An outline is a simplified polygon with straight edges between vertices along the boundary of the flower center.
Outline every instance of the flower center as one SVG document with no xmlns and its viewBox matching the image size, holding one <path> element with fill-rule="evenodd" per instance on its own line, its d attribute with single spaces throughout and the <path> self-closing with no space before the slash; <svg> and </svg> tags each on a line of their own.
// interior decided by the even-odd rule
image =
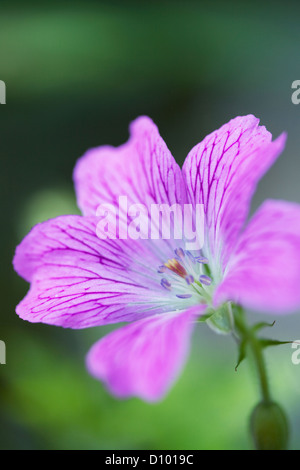
<svg viewBox="0 0 300 470">
<path fill-rule="evenodd" d="M 184 299 L 192 298 L 198 302 L 199 302 L 199 295 L 202 300 L 208 301 L 211 297 L 211 288 L 212 280 L 209 276 L 208 259 L 199 255 L 194 255 L 189 251 L 178 247 L 175 251 L 175 257 L 167 260 L 164 264 L 159 267 L 158 272 L 159 273 L 164 275 L 161 281 L 161 286 L 174 294 L 177 298 Z"/>
</svg>

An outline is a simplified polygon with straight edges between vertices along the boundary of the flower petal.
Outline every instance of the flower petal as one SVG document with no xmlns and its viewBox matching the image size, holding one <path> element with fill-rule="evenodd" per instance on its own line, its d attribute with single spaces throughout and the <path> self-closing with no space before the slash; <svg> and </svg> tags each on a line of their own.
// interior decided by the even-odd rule
<svg viewBox="0 0 300 470">
<path fill-rule="evenodd" d="M 268 312 L 273 314 L 288 313 L 300 308 L 300 205 L 286 202 L 269 200 L 265 202 L 253 217 L 245 231 L 241 236 L 226 272 L 225 279 L 216 292 L 214 302 L 219 304 L 227 300 L 231 300 L 248 308 Z"/>
<path fill-rule="evenodd" d="M 183 166 L 183 173 L 185 177 L 190 201 L 194 204 L 204 204 L 206 217 L 209 254 L 220 262 L 224 267 L 236 243 L 238 235 L 247 217 L 252 196 L 259 180 L 273 163 L 284 148 L 285 140 L 285 134 L 281 135 L 277 140 L 271 142 L 272 135 L 263 127 L 258 126 L 259 120 L 251 115 L 243 117 L 237 117 L 208 136 L 191 150 Z"/>
<path fill-rule="evenodd" d="M 199 305 L 182 312 L 160 315 L 139 321 L 124 327 L 109 334 L 94 345 L 89 352 L 87 358 L 87 367 L 91 374 L 105 383 L 109 390 L 119 398 L 124 398 L 132 396 L 137 396 L 147 401 L 155 401 L 162 398 L 176 379 L 182 368 L 188 355 L 190 338 L 193 327 L 193 320 L 204 311 L 205 307 Z"/>
<path fill-rule="evenodd" d="M 17 312 L 22 318 L 32 322 L 41 322 L 74 328 L 81 328 L 123 321 L 132 321 L 170 309 L 170 293 L 161 287 L 157 267 L 163 263 L 159 255 L 160 251 L 154 251 L 152 240 L 102 240 L 97 237 L 96 230 L 97 218 L 76 216 L 62 216 L 35 226 L 17 248 L 13 263 L 16 271 L 32 284 L 28 294 L 17 307 Z M 157 240 L 158 245 L 164 241 Z"/>
<path fill-rule="evenodd" d="M 156 126 L 148 117 L 139 117 L 130 126 L 131 135 L 128 142 L 118 147 L 103 146 L 89 150 L 78 162 L 74 171 L 74 179 L 77 196 L 78 204 L 84 215 L 96 215 L 97 207 L 103 203 L 113 204 L 118 208 L 119 196 L 127 196 L 129 205 L 141 203 L 149 208 L 152 203 L 165 203 L 171 205 L 175 203 L 184 203 L 186 196 L 186 192 L 181 171 L 160 135 Z"/>
</svg>

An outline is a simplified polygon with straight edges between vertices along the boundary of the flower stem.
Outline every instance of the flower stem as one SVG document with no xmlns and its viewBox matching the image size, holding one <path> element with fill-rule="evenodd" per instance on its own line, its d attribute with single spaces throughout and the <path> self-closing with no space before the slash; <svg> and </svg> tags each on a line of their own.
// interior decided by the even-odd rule
<svg viewBox="0 0 300 470">
<path fill-rule="evenodd" d="M 238 331 L 240 339 L 245 342 L 250 349 L 253 357 L 257 372 L 259 380 L 262 399 L 266 402 L 271 402 L 271 397 L 267 373 L 266 369 L 265 362 L 263 355 L 262 347 L 254 331 L 248 326 L 244 312 L 241 308 L 236 308 L 234 313 L 234 317 L 235 325 Z"/>
<path fill-rule="evenodd" d="M 261 395 L 261 400 L 254 409 L 251 415 L 250 426 L 254 445 L 257 450 L 283 450 L 287 448 L 288 443 L 289 427 L 287 418 L 283 410 L 277 403 L 272 400 L 268 380 L 265 363 L 263 355 L 264 343 L 257 336 L 257 332 L 262 326 L 259 324 L 253 327 L 249 326 L 246 319 L 243 309 L 234 305 L 233 310 L 229 304 L 229 309 L 233 316 L 235 329 L 239 339 L 239 364 L 246 356 L 247 350 L 250 350 L 256 367 L 260 385 Z"/>
<path fill-rule="evenodd" d="M 261 347 L 259 344 L 255 335 L 251 335 L 249 339 L 249 344 L 252 350 L 253 356 L 254 354 L 254 359 L 256 364 L 259 377 L 262 397 L 266 403 L 271 401 L 270 391 L 265 363 Z"/>
</svg>

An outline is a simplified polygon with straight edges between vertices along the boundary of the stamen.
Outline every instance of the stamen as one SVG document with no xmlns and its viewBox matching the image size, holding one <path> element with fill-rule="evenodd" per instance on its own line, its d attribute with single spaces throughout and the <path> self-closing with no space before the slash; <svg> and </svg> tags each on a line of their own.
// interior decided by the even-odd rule
<svg viewBox="0 0 300 470">
<path fill-rule="evenodd" d="M 190 260 L 194 263 L 195 263 L 195 258 L 190 251 L 186 251 L 186 253 Z"/>
<path fill-rule="evenodd" d="M 195 258 L 197 262 L 203 264 L 207 264 L 209 261 L 207 258 L 203 257 L 197 257 Z"/>
<path fill-rule="evenodd" d="M 211 281 L 212 282 L 211 278 L 205 275 L 201 275 L 199 278 L 200 283 L 205 285 L 207 286 L 211 285 Z"/>
<path fill-rule="evenodd" d="M 200 275 L 202 268 L 198 265 L 208 264 L 209 260 L 204 256 L 200 255 L 201 251 L 194 251 L 194 255 L 189 251 L 180 247 L 175 249 L 174 250 L 174 257 L 169 259 L 162 265 L 158 266 L 158 273 L 165 273 L 165 277 L 161 278 L 161 286 L 168 291 L 172 291 L 173 295 L 180 299 L 188 299 L 192 297 L 196 294 L 201 297 L 209 294 L 204 287 L 212 285 L 212 279 L 208 276 L 204 274 Z"/>
<path fill-rule="evenodd" d="M 167 279 L 163 278 L 162 280 L 161 278 L 161 283 L 162 287 L 163 287 L 168 290 L 171 290 L 172 289 L 171 284 Z"/>
<path fill-rule="evenodd" d="M 187 275 L 185 279 L 188 285 L 190 285 L 194 283 L 194 277 L 191 275 Z"/>
<path fill-rule="evenodd" d="M 164 265 L 160 266 L 159 265 L 158 272 L 159 273 L 165 273 L 167 271 L 167 267 Z"/>
<path fill-rule="evenodd" d="M 178 248 L 174 250 L 176 256 L 181 259 L 184 259 L 185 255 L 185 254 L 182 248 Z"/>
</svg>

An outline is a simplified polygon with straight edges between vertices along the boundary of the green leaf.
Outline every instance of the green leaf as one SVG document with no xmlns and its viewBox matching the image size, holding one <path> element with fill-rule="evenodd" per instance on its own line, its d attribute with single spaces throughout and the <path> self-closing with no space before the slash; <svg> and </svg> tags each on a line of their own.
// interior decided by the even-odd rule
<svg viewBox="0 0 300 470">
<path fill-rule="evenodd" d="M 290 344 L 293 342 L 289 341 L 281 341 L 269 339 L 261 338 L 263 339 L 259 339 L 259 341 L 262 347 L 265 348 L 269 347 L 270 346 L 277 346 L 286 344 Z"/>
<path fill-rule="evenodd" d="M 235 370 L 236 372 L 238 368 L 241 363 L 246 357 L 246 350 L 247 342 L 248 341 L 244 340 L 240 343 L 239 348 L 239 354 L 237 364 L 235 368 Z"/>
<path fill-rule="evenodd" d="M 270 323 L 262 322 L 258 323 L 252 327 L 252 331 L 255 332 L 259 331 L 264 328 L 268 327 L 272 327 L 274 326 L 276 321 L 272 322 L 274 323 Z"/>
</svg>

